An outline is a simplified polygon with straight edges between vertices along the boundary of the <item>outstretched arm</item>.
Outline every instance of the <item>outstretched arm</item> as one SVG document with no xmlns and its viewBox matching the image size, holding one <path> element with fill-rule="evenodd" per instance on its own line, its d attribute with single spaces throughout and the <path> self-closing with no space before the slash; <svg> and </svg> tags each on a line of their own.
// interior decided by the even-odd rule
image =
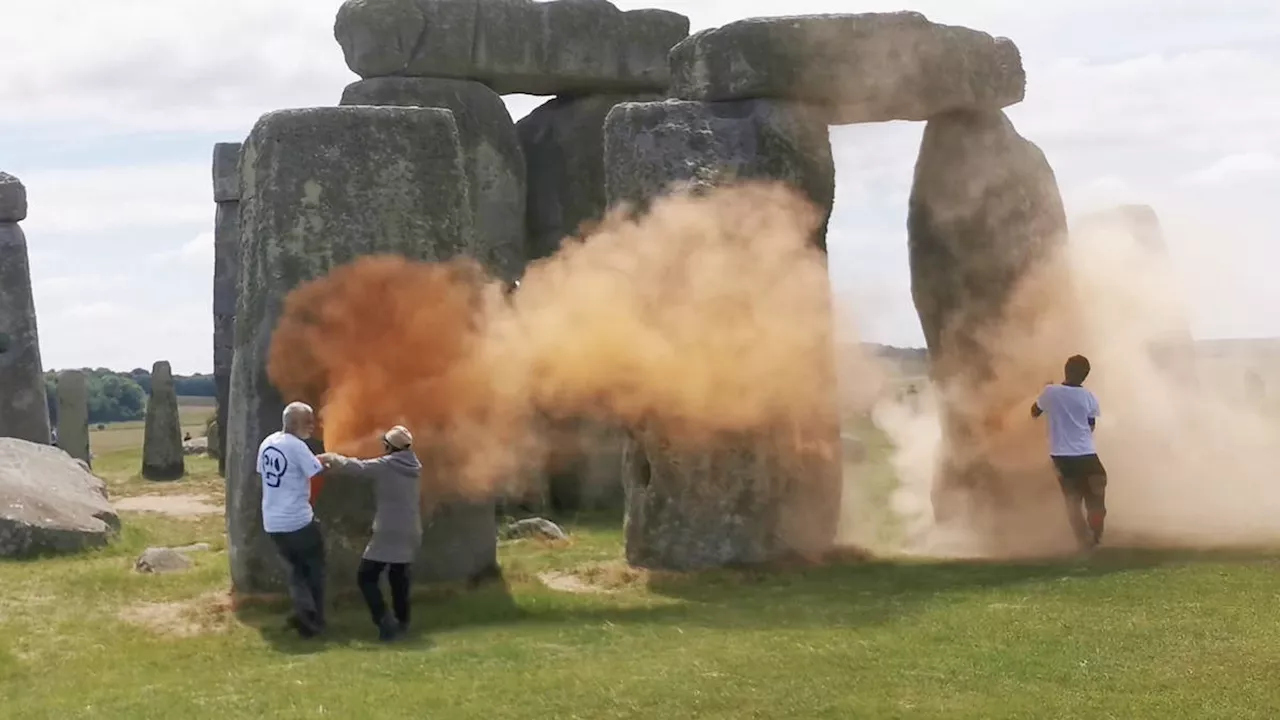
<svg viewBox="0 0 1280 720">
<path fill-rule="evenodd" d="M 370 460 L 363 460 L 349 457 L 334 453 L 324 453 L 318 457 L 326 470 L 337 469 L 353 473 L 357 473 L 381 462 L 383 458 L 377 458 Z"/>
</svg>

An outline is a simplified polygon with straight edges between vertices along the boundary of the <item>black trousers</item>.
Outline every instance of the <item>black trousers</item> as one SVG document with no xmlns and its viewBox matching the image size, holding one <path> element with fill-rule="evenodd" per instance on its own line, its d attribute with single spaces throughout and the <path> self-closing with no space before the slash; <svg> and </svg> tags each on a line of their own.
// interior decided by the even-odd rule
<svg viewBox="0 0 1280 720">
<path fill-rule="evenodd" d="M 1107 481 L 1106 469 L 1095 454 L 1083 456 L 1058 456 L 1052 458 L 1059 475 L 1060 484 L 1067 507 L 1068 519 L 1079 542 L 1085 545 L 1098 543 L 1102 535 L 1106 513 L 1105 492 Z"/>
<path fill-rule="evenodd" d="M 382 573 L 386 570 L 391 591 L 393 616 L 402 625 L 408 625 L 410 618 L 410 563 L 384 563 L 363 558 L 360 564 L 357 575 L 357 582 L 369 609 L 371 618 L 375 625 L 381 625 L 386 617 L 386 604 L 380 588 L 380 580 Z"/>
<path fill-rule="evenodd" d="M 323 536 L 318 522 L 313 520 L 310 524 L 294 532 L 268 534 L 288 567 L 288 585 L 296 618 L 310 630 L 321 630 L 325 624 L 324 598 L 325 582 L 325 560 Z"/>
</svg>

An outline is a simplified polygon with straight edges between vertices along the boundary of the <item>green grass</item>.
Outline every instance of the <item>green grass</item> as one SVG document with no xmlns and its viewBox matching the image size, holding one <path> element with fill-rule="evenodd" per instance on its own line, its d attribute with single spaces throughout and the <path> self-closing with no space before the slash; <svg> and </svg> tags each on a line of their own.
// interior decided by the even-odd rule
<svg viewBox="0 0 1280 720">
<path fill-rule="evenodd" d="M 92 427 L 90 433 L 90 441 L 91 451 L 98 455 L 121 452 L 141 447 L 143 441 L 144 421 L 132 421 L 106 424 L 100 428 L 96 426 Z M 215 406 L 207 401 L 211 399 L 183 397 L 180 400 L 179 413 L 184 433 L 190 433 L 194 438 L 204 435 L 205 422 L 215 411 Z"/>
<path fill-rule="evenodd" d="M 1280 590 L 1280 560 L 1268 556 L 1111 551 L 1083 561 L 1013 564 L 883 562 L 771 572 L 719 572 L 693 576 L 648 576 L 623 568 L 619 523 L 599 516 L 566 522 L 574 539 L 559 548 L 524 540 L 501 547 L 506 582 L 468 593 L 423 592 L 415 605 L 418 636 L 399 646 L 378 647 L 356 598 L 338 597 L 332 637 L 322 643 L 300 642 L 280 630 L 279 608 L 229 609 L 224 601 L 228 577 L 221 517 L 192 522 L 126 513 L 124 534 L 113 547 L 86 556 L 0 564 L 0 716 L 16 718 L 477 718 L 947 718 L 1268 718 L 1280 715 L 1280 626 L 1274 609 Z M 195 460 L 188 480 L 154 487 L 135 477 L 137 450 L 104 457 L 98 465 L 114 496 L 151 492 L 219 492 L 209 461 Z M 145 546 L 199 542 L 214 544 L 188 574 L 144 577 L 130 572 L 133 559 Z M 547 570 L 573 574 L 612 589 L 607 593 L 570 593 L 544 588 L 537 576 Z M 159 630 L 120 618 L 148 608 Z"/>
</svg>

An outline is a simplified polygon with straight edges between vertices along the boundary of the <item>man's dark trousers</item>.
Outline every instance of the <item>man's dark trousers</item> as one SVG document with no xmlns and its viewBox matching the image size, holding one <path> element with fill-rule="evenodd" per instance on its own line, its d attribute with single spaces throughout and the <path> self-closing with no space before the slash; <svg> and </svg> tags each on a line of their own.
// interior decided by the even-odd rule
<svg viewBox="0 0 1280 720">
<path fill-rule="evenodd" d="M 325 557 L 323 537 L 319 523 L 313 519 L 311 523 L 296 531 L 285 533 L 273 533 L 269 534 L 288 568 L 288 584 L 296 618 L 304 632 L 314 633 L 323 629 L 325 625 L 324 601 L 325 577 Z"/>
</svg>

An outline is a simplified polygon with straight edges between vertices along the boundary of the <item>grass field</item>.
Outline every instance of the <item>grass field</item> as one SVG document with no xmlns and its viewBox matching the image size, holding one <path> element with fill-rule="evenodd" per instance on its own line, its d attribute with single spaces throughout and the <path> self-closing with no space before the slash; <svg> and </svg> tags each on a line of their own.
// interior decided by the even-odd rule
<svg viewBox="0 0 1280 720">
<path fill-rule="evenodd" d="M 125 512 L 123 537 L 112 548 L 80 557 L 0 564 L 0 717 L 41 719 L 88 718 L 600 718 L 1280 718 L 1280 624 L 1276 617 L 1280 560 L 1270 556 L 1102 551 L 1088 560 L 1019 564 L 879 562 L 773 572 L 719 572 L 693 576 L 644 575 L 621 565 L 621 533 L 617 518 L 565 519 L 573 540 L 558 546 L 522 541 L 501 546 L 505 581 L 470 593 L 426 592 L 416 599 L 416 637 L 395 646 L 378 646 L 357 599 L 338 597 L 331 637 L 323 642 L 300 641 L 282 631 L 279 608 L 230 609 L 222 517 L 189 520 Z M 222 487 L 210 460 L 191 458 L 189 479 L 153 486 L 136 477 L 137 449 L 103 453 L 96 465 L 115 498 L 160 492 L 219 495 Z M 147 577 L 131 572 L 132 561 L 145 546 L 211 543 L 186 574 Z M 538 577 L 551 571 L 576 580 L 570 591 L 549 589 Z"/>
<path fill-rule="evenodd" d="M 91 452 L 98 455 L 142 447 L 144 421 L 136 421 L 107 424 L 100 429 L 96 427 L 91 428 L 90 437 Z M 184 433 L 189 432 L 194 438 L 203 435 L 206 421 L 216 410 L 211 398 L 195 398 L 181 397 L 179 411 Z"/>
</svg>

